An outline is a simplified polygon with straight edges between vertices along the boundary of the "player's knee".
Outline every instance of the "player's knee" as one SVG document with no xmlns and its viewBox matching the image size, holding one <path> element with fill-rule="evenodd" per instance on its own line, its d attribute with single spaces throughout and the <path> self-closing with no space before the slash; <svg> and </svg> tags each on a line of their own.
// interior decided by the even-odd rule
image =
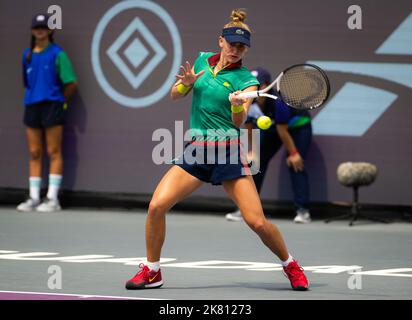
<svg viewBox="0 0 412 320">
<path fill-rule="evenodd" d="M 41 160 L 42 152 L 43 151 L 39 148 L 34 148 L 36 149 L 31 149 L 29 150 L 29 154 L 30 160 L 34 161 L 38 161 Z"/>
<path fill-rule="evenodd" d="M 266 228 L 266 221 L 265 219 L 261 219 L 256 222 L 255 223 L 253 227 L 254 231 L 258 234 L 261 234 L 265 232 Z"/>
<path fill-rule="evenodd" d="M 166 208 L 165 204 L 161 200 L 157 199 L 152 199 L 149 204 L 148 213 L 150 215 L 156 217 L 160 216 L 165 214 L 167 209 Z"/>
<path fill-rule="evenodd" d="M 48 155 L 51 160 L 56 159 L 60 157 L 61 157 L 61 149 L 58 147 L 48 147 L 47 150 Z"/>
<path fill-rule="evenodd" d="M 266 227 L 266 220 L 263 216 L 263 218 L 257 218 L 251 219 L 248 221 L 246 221 L 250 228 L 254 231 L 259 234 L 263 232 L 265 232 L 264 231 Z"/>
</svg>

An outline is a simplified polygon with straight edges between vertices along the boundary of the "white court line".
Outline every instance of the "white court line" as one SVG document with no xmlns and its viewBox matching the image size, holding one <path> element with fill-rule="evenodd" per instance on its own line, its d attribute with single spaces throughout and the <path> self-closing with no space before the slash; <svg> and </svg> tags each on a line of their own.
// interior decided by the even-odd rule
<svg viewBox="0 0 412 320">
<path fill-rule="evenodd" d="M 42 295 L 46 295 L 67 296 L 71 296 L 81 298 L 109 298 L 118 299 L 139 300 L 169 300 L 171 299 L 151 298 L 136 297 L 120 296 L 108 296 L 94 295 L 74 294 L 68 294 L 48 292 L 35 292 L 15 291 L 6 291 L 0 290 L 0 294 L 2 293 L 23 294 Z"/>
</svg>

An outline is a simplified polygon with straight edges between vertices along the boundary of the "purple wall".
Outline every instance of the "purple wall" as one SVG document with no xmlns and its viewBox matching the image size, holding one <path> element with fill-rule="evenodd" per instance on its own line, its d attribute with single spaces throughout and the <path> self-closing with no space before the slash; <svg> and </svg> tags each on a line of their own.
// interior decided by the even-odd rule
<svg viewBox="0 0 412 320">
<path fill-rule="evenodd" d="M 122 11 L 109 22 L 101 38 L 99 56 L 104 76 L 115 91 L 135 99 L 150 95 L 165 83 L 176 59 L 194 60 L 198 51 L 216 51 L 218 35 L 232 8 L 243 7 L 248 9 L 248 22 L 253 30 L 252 47 L 245 60 L 246 67 L 264 66 L 275 74 L 289 65 L 310 60 L 321 61 L 391 63 L 412 66 L 412 53 L 405 44 L 398 44 L 406 53 L 376 53 L 378 49 L 399 26 L 402 22 L 409 23 L 408 17 L 412 10 L 412 1 L 357 1 L 363 11 L 363 29 L 350 31 L 347 26 L 349 1 L 292 0 L 288 1 L 176 1 L 155 1 L 173 20 L 181 40 L 182 58 L 173 54 L 176 43 L 161 17 L 162 10 L 149 11 L 140 7 Z M 53 1 L 63 9 L 63 30 L 57 32 L 55 39 L 69 54 L 79 79 L 79 89 L 70 106 L 69 122 L 65 129 L 64 142 L 65 166 L 64 189 L 118 192 L 151 193 L 159 180 L 167 169 L 166 165 L 155 165 L 152 160 L 152 149 L 158 143 L 152 141 L 152 132 L 158 128 L 174 129 L 174 120 L 183 120 L 188 127 L 190 100 L 172 102 L 167 94 L 145 107 L 133 108 L 123 106 L 109 97 L 97 80 L 92 64 L 92 42 L 100 20 L 114 5 L 130 3 L 141 5 L 142 1 L 77 0 L 73 1 Z M 397 76 L 388 79 L 346 72 L 328 71 L 332 85 L 331 102 L 348 81 L 393 93 L 396 98 L 361 136 L 344 136 L 335 133 L 316 135 L 306 164 L 310 174 L 312 199 L 316 201 L 345 201 L 350 199 L 350 191 L 338 184 L 335 168 L 343 161 L 371 161 L 379 167 L 379 176 L 374 185 L 362 191 L 361 197 L 364 202 L 412 205 L 410 188 L 411 138 L 412 100 L 411 75 L 404 76 L 404 84 L 394 81 Z M 22 118 L 23 114 L 21 70 L 21 53 L 29 45 L 30 32 L 29 28 L 32 15 L 46 9 L 50 3 L 46 1 L 2 0 L 0 4 L 1 75 L 0 84 L 2 91 L 0 114 L 0 187 L 26 188 L 28 171 L 28 155 Z M 150 72 L 138 88 L 134 89 L 106 52 L 123 31 L 137 16 L 167 54 L 160 64 Z M 135 29 L 119 48 L 119 57 L 135 75 L 141 73 L 157 50 L 149 47 L 152 41 Z M 271 163 L 261 196 L 266 199 L 291 200 L 290 182 L 284 163 L 283 149 Z M 135 37 L 147 50 L 147 56 L 140 65 L 134 68 L 124 52 Z M 195 194 L 204 195 L 223 196 L 223 188 L 206 186 Z M 356 110 L 358 102 L 347 99 L 348 110 Z M 368 113 L 363 121 L 370 122 Z M 334 99 L 336 106 L 343 103 Z"/>
</svg>

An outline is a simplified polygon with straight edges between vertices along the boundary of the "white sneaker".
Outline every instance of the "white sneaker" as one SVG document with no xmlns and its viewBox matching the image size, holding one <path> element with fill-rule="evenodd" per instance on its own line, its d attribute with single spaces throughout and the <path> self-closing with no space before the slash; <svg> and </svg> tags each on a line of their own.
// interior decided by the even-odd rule
<svg viewBox="0 0 412 320">
<path fill-rule="evenodd" d="M 56 198 L 56 200 L 46 198 L 38 207 L 37 205 L 36 211 L 41 212 L 49 212 L 60 211 L 61 209 L 59 202 Z"/>
<path fill-rule="evenodd" d="M 19 204 L 16 209 L 19 211 L 26 212 L 34 211 L 39 204 L 40 202 L 39 200 L 35 200 L 31 198 L 28 198 L 27 200 Z"/>
<path fill-rule="evenodd" d="M 229 221 L 239 222 L 244 220 L 243 219 L 241 212 L 239 211 L 241 210 L 237 210 L 237 211 L 230 213 L 226 214 L 225 218 Z"/>
<path fill-rule="evenodd" d="M 305 210 L 298 210 L 297 213 L 296 217 L 294 219 L 294 223 L 299 223 L 306 224 L 311 222 L 311 217 L 309 211 Z"/>
</svg>

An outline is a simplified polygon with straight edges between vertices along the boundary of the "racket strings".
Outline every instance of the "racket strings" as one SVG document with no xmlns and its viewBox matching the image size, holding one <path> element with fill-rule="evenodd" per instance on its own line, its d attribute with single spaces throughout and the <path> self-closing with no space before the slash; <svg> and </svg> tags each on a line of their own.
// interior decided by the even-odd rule
<svg viewBox="0 0 412 320">
<path fill-rule="evenodd" d="M 328 82 L 322 72 L 311 66 L 295 66 L 285 72 L 279 83 L 279 90 L 283 101 L 293 107 L 301 109 L 310 109 L 318 107 L 327 99 L 328 93 Z"/>
</svg>

